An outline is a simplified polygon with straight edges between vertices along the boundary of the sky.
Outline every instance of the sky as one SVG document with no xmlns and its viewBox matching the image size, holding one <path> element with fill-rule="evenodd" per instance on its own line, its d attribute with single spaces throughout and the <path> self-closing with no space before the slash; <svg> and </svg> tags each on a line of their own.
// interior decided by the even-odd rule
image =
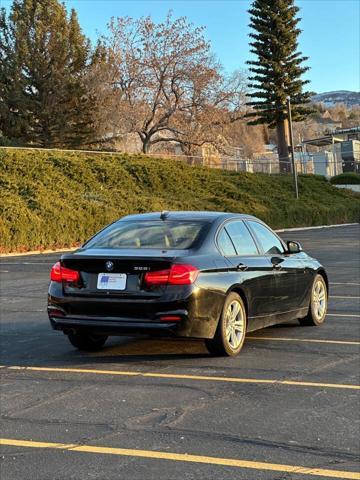
<svg viewBox="0 0 360 480">
<path fill-rule="evenodd" d="M 185 16 L 197 26 L 206 26 L 205 36 L 211 41 L 213 50 L 223 65 L 227 72 L 246 68 L 246 60 L 250 59 L 248 29 L 249 17 L 247 11 L 251 3 L 247 0 L 65 0 L 66 7 L 76 9 L 82 29 L 94 41 L 100 33 L 106 33 L 106 26 L 111 17 L 130 16 L 135 18 L 149 15 L 156 21 L 162 21 L 170 9 L 175 17 Z M 360 0 L 297 0 L 296 4 L 300 7 L 301 27 L 303 31 L 299 39 L 300 49 L 309 59 L 307 63 L 311 70 L 304 76 L 311 81 L 309 89 L 318 93 L 335 90 L 360 90 Z M 0 0 L 0 5 L 10 7 L 11 0 Z"/>
</svg>

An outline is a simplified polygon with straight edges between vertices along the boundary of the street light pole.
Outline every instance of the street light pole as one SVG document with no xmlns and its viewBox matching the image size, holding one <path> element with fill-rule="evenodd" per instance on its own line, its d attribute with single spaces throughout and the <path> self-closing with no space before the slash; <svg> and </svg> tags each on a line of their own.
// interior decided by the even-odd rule
<svg viewBox="0 0 360 480">
<path fill-rule="evenodd" d="M 286 99 L 287 101 L 288 121 L 289 125 L 290 141 L 291 150 L 292 168 L 293 172 L 294 190 L 296 199 L 299 199 L 298 186 L 297 173 L 295 164 L 294 147 L 293 130 L 292 123 L 291 104 L 291 100 L 289 95 Z"/>
</svg>

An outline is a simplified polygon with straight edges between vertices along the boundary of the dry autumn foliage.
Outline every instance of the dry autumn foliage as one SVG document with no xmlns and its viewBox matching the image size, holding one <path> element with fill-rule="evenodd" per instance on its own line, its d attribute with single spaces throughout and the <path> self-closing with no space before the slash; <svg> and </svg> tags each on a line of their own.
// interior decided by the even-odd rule
<svg viewBox="0 0 360 480">
<path fill-rule="evenodd" d="M 154 145 L 170 143 L 180 145 L 182 151 L 187 155 L 206 143 L 221 144 L 223 140 L 224 127 L 239 120 L 244 114 L 246 98 L 246 76 L 238 72 L 229 76 L 224 75 L 210 48 L 210 44 L 204 38 L 203 28 L 194 26 L 184 17 L 173 19 L 170 12 L 163 23 L 156 23 L 149 17 L 134 19 L 126 17 L 114 19 L 110 22 L 108 35 L 103 37 L 98 49 L 99 61 L 95 63 L 90 82 L 99 91 L 100 105 L 98 124 L 105 125 L 108 130 L 101 132 L 105 141 L 116 139 L 127 133 L 136 132 L 141 142 L 143 152 L 147 154 Z"/>
</svg>

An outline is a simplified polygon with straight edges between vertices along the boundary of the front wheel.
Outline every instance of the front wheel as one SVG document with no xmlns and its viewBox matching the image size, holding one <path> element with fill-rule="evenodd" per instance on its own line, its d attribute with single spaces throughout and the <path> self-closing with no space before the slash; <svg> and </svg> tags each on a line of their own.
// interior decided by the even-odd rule
<svg viewBox="0 0 360 480">
<path fill-rule="evenodd" d="M 97 351 L 101 349 L 105 343 L 108 337 L 103 335 L 98 335 L 90 333 L 81 333 L 75 332 L 77 333 L 68 333 L 68 339 L 72 345 L 80 350 L 87 351 Z"/>
<path fill-rule="evenodd" d="M 300 324 L 304 326 L 319 326 L 324 323 L 327 311 L 328 298 L 327 287 L 325 280 L 323 276 L 319 274 L 317 274 L 314 279 L 312 287 L 309 309 L 307 316 L 299 320 Z"/>
<path fill-rule="evenodd" d="M 246 310 L 243 301 L 239 295 L 232 291 L 228 296 L 225 302 L 215 335 L 213 339 L 206 339 L 206 345 L 209 352 L 214 355 L 221 356 L 234 356 L 238 355 L 243 345 L 245 338 L 247 322 Z"/>
</svg>

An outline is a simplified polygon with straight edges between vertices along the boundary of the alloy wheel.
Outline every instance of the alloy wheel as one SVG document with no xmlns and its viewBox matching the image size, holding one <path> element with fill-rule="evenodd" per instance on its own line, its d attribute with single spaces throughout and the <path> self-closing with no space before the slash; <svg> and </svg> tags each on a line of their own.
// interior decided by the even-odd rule
<svg viewBox="0 0 360 480">
<path fill-rule="evenodd" d="M 241 304 L 237 300 L 233 300 L 229 305 L 226 312 L 226 336 L 229 344 L 232 349 L 235 350 L 239 347 L 242 342 L 245 331 L 245 319 L 243 310 Z"/>
<path fill-rule="evenodd" d="M 327 305 L 327 299 L 326 288 L 322 279 L 318 279 L 314 285 L 313 290 L 312 298 L 313 304 L 313 311 L 315 316 L 318 321 L 322 320 L 325 314 Z"/>
</svg>

